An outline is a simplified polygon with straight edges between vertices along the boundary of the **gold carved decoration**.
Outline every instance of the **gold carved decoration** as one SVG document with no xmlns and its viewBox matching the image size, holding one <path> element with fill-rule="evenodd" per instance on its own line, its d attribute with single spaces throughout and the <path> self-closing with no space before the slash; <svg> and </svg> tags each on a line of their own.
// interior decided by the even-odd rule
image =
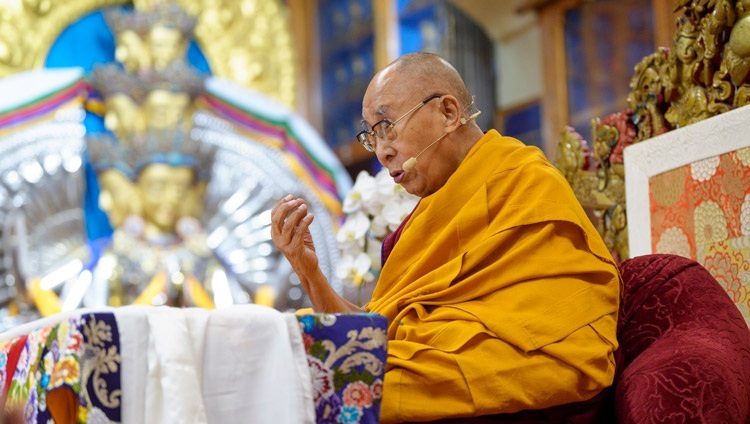
<svg viewBox="0 0 750 424">
<path fill-rule="evenodd" d="M 288 9 L 278 0 L 178 0 L 174 1 L 196 18 L 195 38 L 209 65 L 213 75 L 231 80 L 241 85 L 268 95 L 293 108 L 295 101 L 295 67 L 292 40 L 289 24 Z M 50 47 L 64 29 L 83 15 L 101 8 L 130 3 L 122 0 L 12 0 L 0 6 L 0 78 L 23 71 L 43 67 Z M 135 0 L 135 9 L 150 9 L 162 0 Z"/>
<path fill-rule="evenodd" d="M 4 3 L 0 6 L 0 78 L 19 72 L 31 69 L 43 67 L 49 49 L 55 40 L 64 29 L 80 17 L 97 9 L 109 6 L 125 4 L 124 0 L 69 0 L 65 1 L 41 0 L 12 0 Z"/>
<path fill-rule="evenodd" d="M 627 259 L 627 228 L 622 150 L 628 144 L 643 141 L 668 131 L 688 125 L 750 103 L 750 0 L 675 0 L 674 12 L 682 12 L 676 23 L 676 31 L 672 46 L 668 48 L 663 47 L 642 59 L 635 67 L 627 100 L 628 110 L 592 120 L 593 152 L 588 152 L 587 142 L 571 128 L 564 128 L 558 147 L 557 165 L 569 181 L 581 203 L 590 209 L 599 220 L 598 225 L 600 233 L 617 260 Z"/>
<path fill-rule="evenodd" d="M 678 0 L 675 10 L 683 12 L 676 22 L 676 33 L 673 45 L 670 49 L 663 48 L 642 60 L 637 66 L 630 86 L 631 90 L 628 102 L 636 120 L 637 130 L 636 142 L 670 130 L 688 125 L 750 103 L 750 81 L 748 77 L 750 69 L 750 0 Z"/>
<path fill-rule="evenodd" d="M 288 11 L 278 0 L 180 0 L 176 2 L 199 19 L 194 34 L 209 63 L 214 74 L 234 81 L 244 86 L 269 95 L 290 107 L 294 107 L 296 86 L 294 56 Z M 155 0 L 146 0 L 142 3 L 149 3 Z M 135 1 L 137 8 L 140 2 Z"/>
<path fill-rule="evenodd" d="M 588 143 L 571 127 L 566 127 L 561 134 L 556 165 L 564 174 L 582 205 L 592 212 L 597 222 L 597 228 L 614 257 L 620 261 L 628 258 L 627 220 L 625 214 L 625 187 L 622 154 L 624 147 L 632 143 L 635 132 L 630 113 L 616 113 L 601 119 L 597 118 L 592 121 L 593 151 L 589 152 Z"/>
</svg>

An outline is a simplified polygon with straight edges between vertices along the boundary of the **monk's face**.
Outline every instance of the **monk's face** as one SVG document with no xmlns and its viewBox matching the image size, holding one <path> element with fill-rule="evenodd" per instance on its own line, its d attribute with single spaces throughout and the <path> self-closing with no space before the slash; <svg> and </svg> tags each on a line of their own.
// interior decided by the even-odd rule
<svg viewBox="0 0 750 424">
<path fill-rule="evenodd" d="M 445 118 L 443 112 L 443 98 L 436 98 L 427 102 L 417 110 L 397 122 L 390 132 L 392 137 L 384 141 L 378 138 L 375 147 L 375 153 L 380 163 L 388 169 L 395 182 L 402 185 L 409 193 L 422 197 L 428 196 L 442 187 L 458 166 L 448 137 L 439 141 L 419 156 L 416 166 L 406 173 L 403 168 L 404 163 L 411 158 L 415 157 L 434 141 L 445 134 Z M 367 89 L 363 101 L 363 118 L 369 129 L 383 119 L 395 122 L 428 97 L 434 94 L 442 94 L 439 90 L 424 86 L 418 78 L 412 78 L 388 67 L 374 77 Z"/>
</svg>

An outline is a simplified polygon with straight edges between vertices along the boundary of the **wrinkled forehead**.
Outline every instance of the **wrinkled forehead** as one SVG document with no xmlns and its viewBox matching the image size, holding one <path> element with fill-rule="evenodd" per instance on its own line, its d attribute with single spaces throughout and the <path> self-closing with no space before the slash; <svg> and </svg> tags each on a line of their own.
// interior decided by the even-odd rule
<svg viewBox="0 0 750 424">
<path fill-rule="evenodd" d="M 363 120 L 372 124 L 384 118 L 393 118 L 393 113 L 400 111 L 406 101 L 412 97 L 414 86 L 406 83 L 409 79 L 407 74 L 403 72 L 398 72 L 392 68 L 386 68 L 375 76 L 369 85 L 363 99 L 363 108 L 362 110 Z"/>
<path fill-rule="evenodd" d="M 362 112 L 363 122 L 371 125 L 385 118 L 393 118 L 393 114 L 398 110 L 398 107 L 401 101 L 399 98 L 392 96 L 377 96 L 367 101 L 363 101 L 363 108 Z"/>
</svg>

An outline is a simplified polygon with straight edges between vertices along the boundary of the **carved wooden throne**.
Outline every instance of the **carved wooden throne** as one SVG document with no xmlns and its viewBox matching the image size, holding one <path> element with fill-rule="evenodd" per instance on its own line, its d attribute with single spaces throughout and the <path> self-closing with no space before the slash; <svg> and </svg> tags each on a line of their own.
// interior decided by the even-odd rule
<svg viewBox="0 0 750 424">
<path fill-rule="evenodd" d="M 559 140 L 557 165 L 565 175 L 582 203 L 597 219 L 600 233 L 618 261 L 649 253 L 673 253 L 693 259 L 702 264 L 723 286 L 750 324 L 750 287 L 750 140 L 747 136 L 750 108 L 741 108 L 750 102 L 750 0 L 675 0 L 675 11 L 679 13 L 673 45 L 660 49 L 640 60 L 631 79 L 627 110 L 591 120 L 591 144 L 569 126 L 564 129 Z"/>
</svg>

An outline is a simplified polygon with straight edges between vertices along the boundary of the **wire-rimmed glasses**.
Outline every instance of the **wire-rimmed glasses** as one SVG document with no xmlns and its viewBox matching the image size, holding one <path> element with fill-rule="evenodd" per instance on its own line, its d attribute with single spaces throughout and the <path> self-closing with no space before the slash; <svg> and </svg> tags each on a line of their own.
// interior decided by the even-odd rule
<svg viewBox="0 0 750 424">
<path fill-rule="evenodd" d="M 427 103 L 432 100 L 443 96 L 443 94 L 433 94 L 425 99 L 393 122 L 386 118 L 379 121 L 373 125 L 371 129 L 366 129 L 366 123 L 363 122 L 364 129 L 357 134 L 356 138 L 363 147 L 370 152 L 374 152 L 377 142 L 391 143 L 396 137 L 395 131 L 393 129 L 395 125 L 418 110 Z"/>
</svg>

